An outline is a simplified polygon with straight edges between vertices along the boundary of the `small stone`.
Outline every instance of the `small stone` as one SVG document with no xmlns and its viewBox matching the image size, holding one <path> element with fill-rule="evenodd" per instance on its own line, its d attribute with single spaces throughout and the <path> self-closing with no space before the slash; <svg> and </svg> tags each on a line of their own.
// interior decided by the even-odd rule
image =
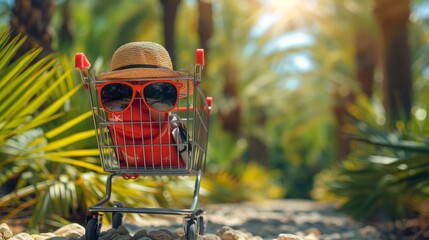
<svg viewBox="0 0 429 240">
<path fill-rule="evenodd" d="M 115 236 L 112 240 L 130 240 L 134 238 L 128 235 L 119 235 Z"/>
<path fill-rule="evenodd" d="M 58 236 L 56 234 L 52 233 L 48 232 L 50 233 L 40 233 L 39 236 L 53 237 Z"/>
<path fill-rule="evenodd" d="M 343 239 L 341 235 L 342 234 L 336 233 L 332 233 L 334 234 L 331 234 L 325 237 L 326 240 L 339 240 Z"/>
<path fill-rule="evenodd" d="M 359 235 L 362 237 L 368 237 L 368 236 L 377 232 L 377 229 L 375 227 L 371 226 L 366 226 L 360 229 L 359 230 Z"/>
<path fill-rule="evenodd" d="M 2 223 L 1 225 L 0 223 L 0 237 L 4 238 L 2 239 L 7 239 L 12 238 L 13 234 L 13 233 L 10 229 L 8 225 L 6 223 Z"/>
<path fill-rule="evenodd" d="M 33 240 L 33 238 L 27 233 L 21 233 L 17 234 L 14 238 L 14 240 Z"/>
<path fill-rule="evenodd" d="M 133 238 L 137 240 L 153 240 L 147 236 L 142 236 L 138 238 L 134 237 Z"/>
<path fill-rule="evenodd" d="M 85 228 L 82 226 L 76 223 L 71 223 L 73 224 L 66 225 L 60 228 L 53 233 L 58 236 L 69 237 L 77 237 L 77 238 L 85 234 Z"/>
<path fill-rule="evenodd" d="M 236 240 L 235 235 L 234 229 L 233 231 L 232 229 L 230 230 L 223 231 L 220 235 L 219 233 L 218 235 L 221 239 L 222 240 Z"/>
<path fill-rule="evenodd" d="M 217 230 L 217 236 L 219 236 L 221 240 L 235 240 L 234 237 L 235 236 L 234 229 L 228 226 L 224 226 Z"/>
<path fill-rule="evenodd" d="M 137 231 L 134 235 L 133 237 L 136 239 L 138 239 L 142 237 L 147 237 L 148 235 L 148 234 L 147 230 L 142 229 L 142 230 Z"/>
<path fill-rule="evenodd" d="M 201 235 L 200 238 L 202 240 L 220 240 L 222 239 L 218 236 L 214 234 L 204 234 L 206 235 Z"/>
<path fill-rule="evenodd" d="M 346 232 L 342 232 L 342 239 L 355 239 L 359 236 L 358 235 L 355 231 L 344 231 Z M 368 238 L 368 236 L 365 238 L 369 239 L 375 239 L 374 237 L 370 237 Z"/>
<path fill-rule="evenodd" d="M 58 236 L 53 233 L 39 233 L 41 234 L 37 234 L 31 235 L 34 240 L 45 240 L 45 239 L 57 237 Z"/>
<path fill-rule="evenodd" d="M 263 238 L 259 236 L 253 236 L 250 238 L 248 239 L 255 240 L 263 240 Z"/>
<path fill-rule="evenodd" d="M 221 240 L 241 240 L 252 239 L 254 238 L 252 234 L 250 233 L 232 229 L 231 227 L 227 226 L 223 226 L 218 230 L 216 234 L 220 237 Z"/>
<path fill-rule="evenodd" d="M 317 237 L 320 237 L 321 235 L 321 233 L 319 229 L 314 227 L 307 229 L 307 231 L 306 231 L 308 234 L 312 234 Z"/>
<path fill-rule="evenodd" d="M 164 232 L 172 236 L 173 238 L 174 234 L 173 233 L 166 229 L 161 229 L 157 231 L 159 231 Z"/>
<path fill-rule="evenodd" d="M 233 230 L 231 227 L 227 226 L 222 226 L 221 228 L 217 230 L 217 234 L 218 236 L 227 231 Z"/>
<path fill-rule="evenodd" d="M 174 240 L 174 239 L 171 233 L 167 233 L 166 231 L 157 230 L 149 232 L 148 236 L 150 239 L 157 240 Z"/>
<path fill-rule="evenodd" d="M 304 240 L 303 238 L 296 235 L 290 234 L 284 234 L 282 233 L 281 235 L 280 233 L 276 239 L 277 240 Z"/>
<path fill-rule="evenodd" d="M 106 231 L 100 233 L 99 237 L 107 240 L 108 239 L 112 239 L 117 235 L 119 235 L 118 230 L 118 229 L 111 228 Z"/>
<path fill-rule="evenodd" d="M 234 230 L 234 239 L 239 240 L 253 239 L 253 235 L 251 233 L 245 232 L 238 230 Z"/>
<path fill-rule="evenodd" d="M 74 238 L 78 238 L 82 236 L 83 234 L 84 236 L 84 232 L 82 232 L 76 229 L 77 230 L 72 230 L 68 231 L 62 235 L 63 237 Z"/>
<path fill-rule="evenodd" d="M 129 235 L 129 231 L 128 230 L 124 225 L 120 225 L 117 230 L 118 230 L 118 234 L 123 235 Z"/>
</svg>

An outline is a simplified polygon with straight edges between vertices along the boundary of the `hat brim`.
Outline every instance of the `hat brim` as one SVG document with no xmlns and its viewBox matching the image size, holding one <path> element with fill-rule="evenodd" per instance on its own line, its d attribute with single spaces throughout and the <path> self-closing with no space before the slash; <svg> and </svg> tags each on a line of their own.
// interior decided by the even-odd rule
<svg viewBox="0 0 429 240">
<path fill-rule="evenodd" d="M 146 68 L 142 69 L 136 68 L 131 68 L 129 69 L 117 70 L 109 72 L 97 74 L 96 79 L 99 80 L 120 80 L 143 79 L 153 80 L 158 79 L 173 80 L 188 81 L 183 84 L 179 87 L 179 97 L 181 98 L 185 97 L 189 94 L 192 94 L 194 89 L 193 84 L 193 77 L 185 72 L 176 71 L 168 69 Z"/>
</svg>

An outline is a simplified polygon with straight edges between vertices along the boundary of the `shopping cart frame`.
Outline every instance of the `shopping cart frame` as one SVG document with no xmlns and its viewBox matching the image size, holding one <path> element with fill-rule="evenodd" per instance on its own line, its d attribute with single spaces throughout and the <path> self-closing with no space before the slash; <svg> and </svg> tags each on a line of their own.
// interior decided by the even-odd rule
<svg viewBox="0 0 429 240">
<path fill-rule="evenodd" d="M 104 171 L 111 173 L 107 176 L 106 183 L 106 193 L 103 199 L 88 208 L 85 226 L 86 228 L 86 239 L 97 239 L 100 232 L 102 216 L 99 212 L 112 212 L 112 227 L 115 228 L 122 224 L 122 213 L 160 214 L 184 216 L 184 229 L 186 239 L 196 239 L 198 235 L 204 234 L 204 229 L 203 210 L 198 208 L 200 186 L 206 163 L 207 143 L 205 145 L 202 160 L 196 162 L 194 154 L 189 167 L 174 169 L 157 168 L 159 169 L 134 168 L 136 169 L 112 168 L 106 165 L 103 158 L 102 141 L 97 134 L 97 140 Z M 187 176 L 195 176 L 195 185 L 193 193 L 192 202 L 189 208 L 178 209 L 166 208 L 142 208 L 126 207 L 116 203 L 113 207 L 103 206 L 110 201 L 112 194 L 112 186 L 113 178 L 118 177 L 122 177 L 126 179 L 134 179 L 140 176 L 170 176 L 168 175 Z M 83 86 L 89 90 L 89 96 L 93 113 L 94 126 L 96 131 L 100 131 L 100 125 L 97 121 L 96 116 L 98 109 L 92 104 L 98 100 L 94 98 L 94 93 L 91 93 L 91 84 L 103 82 L 96 79 L 96 74 L 86 56 L 82 53 L 75 54 L 75 66 L 79 71 Z M 189 78 L 191 75 L 193 79 L 193 89 L 203 96 L 205 96 L 200 86 L 202 78 L 202 71 L 204 64 L 204 52 L 201 48 L 196 50 L 196 63 L 192 68 L 193 74 L 182 78 Z M 209 115 L 211 112 L 212 98 L 206 97 L 202 106 Z M 197 112 L 197 106 L 193 107 L 188 106 L 187 110 Z M 207 136 L 208 132 L 208 119 L 204 126 Z M 195 103 L 197 94 L 193 94 L 193 103 Z M 157 80 L 155 78 L 148 80 Z"/>
</svg>

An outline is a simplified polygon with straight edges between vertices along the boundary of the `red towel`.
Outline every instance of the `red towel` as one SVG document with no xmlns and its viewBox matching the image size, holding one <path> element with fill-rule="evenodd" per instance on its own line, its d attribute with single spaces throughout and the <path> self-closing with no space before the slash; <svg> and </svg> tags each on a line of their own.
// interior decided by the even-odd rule
<svg viewBox="0 0 429 240">
<path fill-rule="evenodd" d="M 177 146 L 172 134 L 172 130 L 168 120 L 168 113 L 161 113 L 150 111 L 144 103 L 136 99 L 130 108 L 119 114 L 109 113 L 108 116 L 110 135 L 112 139 L 117 156 L 119 158 L 121 167 L 128 168 L 137 168 L 141 167 L 148 168 L 156 168 L 160 167 L 171 168 L 176 168 L 186 166 L 178 153 Z"/>
</svg>

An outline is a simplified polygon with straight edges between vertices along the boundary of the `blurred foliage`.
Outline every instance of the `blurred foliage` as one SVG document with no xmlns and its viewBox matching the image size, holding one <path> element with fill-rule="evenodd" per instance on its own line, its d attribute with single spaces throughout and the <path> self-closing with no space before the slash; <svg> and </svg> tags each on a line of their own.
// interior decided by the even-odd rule
<svg viewBox="0 0 429 240">
<path fill-rule="evenodd" d="M 416 211 L 428 217 L 426 210 L 420 212 L 428 207 L 427 200 L 429 196 L 429 139 L 427 133 L 421 134 L 421 126 L 428 123 L 428 118 L 423 119 L 414 112 L 414 117 L 410 123 L 398 122 L 395 130 L 387 132 L 385 126 L 377 123 L 379 113 L 374 109 L 383 109 L 379 106 L 375 107 L 366 97 L 361 96 L 357 104 L 350 107 L 350 111 L 354 123 L 348 127 L 350 137 L 355 140 L 354 145 L 354 150 L 347 160 L 343 162 L 339 168 L 326 170 L 318 177 L 318 188 L 314 191 L 315 198 L 329 199 L 338 202 L 341 210 L 359 219 L 366 219 L 383 216 L 392 219 L 397 219 L 415 216 Z M 421 112 L 424 108 L 419 108 Z"/>
<path fill-rule="evenodd" d="M 216 33 L 213 37 L 206 70 L 207 90 L 215 99 L 214 117 L 212 122 L 209 153 L 210 164 L 217 165 L 214 169 L 227 168 L 233 171 L 239 163 L 258 162 L 267 169 L 282 170 L 282 175 L 272 175 L 273 181 L 280 183 L 287 196 L 307 198 L 314 174 L 334 159 L 334 145 L 325 139 L 332 138 L 333 120 L 330 113 L 331 99 L 327 91 L 328 79 L 320 77 L 319 69 L 307 73 L 296 60 L 311 61 L 311 54 L 313 38 L 304 28 L 306 23 L 300 24 L 300 19 L 294 19 L 298 12 L 303 14 L 307 9 L 302 9 L 305 5 L 296 3 L 296 7 L 280 2 L 269 2 L 265 5 L 247 4 L 243 5 L 241 1 L 219 1 L 213 5 L 217 11 L 214 20 Z M 238 106 L 241 110 L 241 115 L 235 118 L 239 123 L 238 136 L 225 134 L 219 120 L 219 115 L 227 113 Z M 268 150 L 268 155 L 263 159 L 255 159 L 250 155 L 252 138 L 262 142 Z M 229 81 L 235 81 L 238 98 L 234 98 L 225 93 L 225 88 Z M 300 40 L 294 41 L 295 36 Z M 266 175 L 272 174 L 267 170 Z"/>
<path fill-rule="evenodd" d="M 119 46 L 132 41 L 151 41 L 163 44 L 162 25 L 162 10 L 160 6 L 159 0 L 154 0 L 140 1 L 136 0 L 116 2 L 117 1 L 104 1 L 66 0 L 58 2 L 54 17 L 52 24 L 57 34 L 56 43 L 58 51 L 62 52 L 70 56 L 77 52 L 84 52 L 88 58 L 93 62 L 97 59 L 99 66 L 97 71 L 106 71 L 110 70 L 110 60 L 113 53 Z M 180 6 L 176 20 L 177 50 L 179 56 L 177 66 L 186 69 L 188 65 L 194 63 L 195 50 L 197 47 L 197 15 L 194 5 L 190 5 L 186 0 Z M 63 31 L 66 26 L 68 27 L 68 32 Z"/>
<path fill-rule="evenodd" d="M 64 18 L 61 11 L 57 11 L 57 20 L 54 19 L 54 25 L 57 29 L 69 20 L 72 25 L 72 39 L 68 39 L 64 35 L 64 39 L 69 41 L 62 41 L 61 34 L 57 40 L 61 50 L 73 55 L 76 50 L 84 51 L 88 58 L 93 59 L 100 57 L 103 59 L 109 60 L 116 48 L 133 38 L 139 35 L 148 36 L 157 40 L 162 40 L 157 32 L 160 27 L 160 22 L 150 19 L 156 19 L 160 12 L 160 8 L 154 3 L 157 1 L 151 1 L 139 2 L 139 4 L 135 1 L 124 1 L 113 4 L 107 4 L 101 1 L 64 1 L 62 7 L 68 7 L 67 11 L 71 14 L 69 19 Z M 69 45 L 60 45 L 65 43 Z M 108 65 L 110 61 L 106 61 Z"/>
<path fill-rule="evenodd" d="M 218 203 L 232 202 L 253 201 L 258 201 L 262 200 L 280 198 L 285 195 L 285 190 L 277 183 L 272 179 L 278 179 L 281 172 L 273 170 L 269 172 L 264 168 L 260 167 L 257 163 L 253 162 L 247 164 L 235 165 L 235 168 L 228 171 L 211 171 L 206 173 L 204 181 L 202 183 L 204 190 L 208 192 L 208 195 L 203 197 L 205 202 Z"/>
<path fill-rule="evenodd" d="M 420 12 L 428 7 L 424 1 L 413 1 L 411 7 L 410 28 L 409 33 L 413 80 L 413 96 L 412 119 L 407 122 L 403 120 L 397 121 L 393 130 L 386 125 L 386 112 L 381 102 L 380 86 L 376 86 L 376 93 L 371 99 L 359 94 L 354 104 L 348 106 L 350 121 L 343 129 L 353 141 L 350 146 L 352 150 L 347 159 L 334 168 L 324 170 L 315 180 L 316 185 L 313 191 L 313 197 L 327 201 L 337 202 L 342 210 L 359 219 L 364 220 L 378 218 L 397 219 L 418 216 L 428 219 L 427 209 L 429 170 L 428 159 L 429 155 L 429 136 L 427 131 L 429 103 L 428 92 L 429 88 L 427 71 L 429 67 L 427 59 L 428 53 L 428 16 Z"/>
<path fill-rule="evenodd" d="M 426 194 L 427 189 L 404 188 L 417 181 L 425 181 L 422 176 L 412 178 L 413 174 L 424 170 L 422 161 L 427 153 L 408 148 L 409 144 L 426 148 L 426 118 L 416 118 L 427 111 L 428 49 L 428 21 L 421 21 L 421 11 L 427 8 L 424 1 L 411 1 L 413 12 L 410 18 L 410 39 L 415 95 L 413 112 L 416 117 L 411 123 L 399 123 L 398 128 L 391 132 L 383 127 L 385 116 L 379 100 L 381 89 L 379 72 L 375 77 L 375 99 L 360 98 L 359 103 L 350 109 L 355 125 L 350 126 L 349 132 L 362 142 L 353 141 L 353 152 L 340 168 L 335 168 L 336 148 L 334 141 L 335 121 L 331 110 L 336 101 L 335 94 L 346 96 L 360 91 L 356 78 L 355 33 L 356 29 L 364 29 L 375 35 L 372 0 L 264 1 L 213 1 L 215 33 L 210 41 L 210 51 L 206 57 L 203 87 L 209 95 L 215 97 L 209 140 L 207 172 L 203 180 L 202 199 L 207 202 L 256 200 L 281 197 L 310 198 L 310 189 L 314 188 L 315 195 L 339 199 L 346 209 L 356 209 L 356 213 L 372 213 L 380 210 L 383 198 L 391 197 L 394 192 L 405 191 L 387 209 L 396 217 L 410 212 L 400 208 L 411 206 L 407 203 Z M 5 157 L 1 156 L 2 169 L 0 179 L 16 181 L 17 193 L 28 194 L 23 196 L 10 194 L 0 197 L 6 207 L 13 199 L 22 205 L 4 218 L 12 218 L 35 202 L 41 199 L 56 199 L 54 208 L 38 205 L 32 224 L 43 216 L 50 215 L 49 224 L 54 225 L 71 217 L 60 202 L 70 203 L 72 211 L 82 211 L 103 197 L 105 176 L 100 169 L 95 147 L 86 93 L 77 87 L 77 73 L 73 73 L 67 60 L 50 56 L 30 68 L 45 80 L 29 76 L 39 76 L 30 72 L 21 77 L 26 87 L 32 85 L 33 96 L 19 101 L 12 111 L 27 113 L 24 118 L 13 118 L 15 129 L 0 128 L 0 148 L 11 145 L 27 151 L 17 150 Z M 75 52 L 84 52 L 98 72 L 109 70 L 110 56 L 119 46 L 127 42 L 143 40 L 163 43 L 160 4 L 158 0 L 138 1 L 102 1 L 67 0 L 58 2 L 52 25 L 56 35 L 54 48 L 71 59 Z M 175 182 L 160 178 L 134 181 L 118 180 L 114 188 L 127 191 L 114 191 L 113 200 L 121 200 L 132 206 L 169 206 L 187 204 L 189 196 L 185 191 L 193 188 L 192 181 Z M 177 65 L 183 68 L 194 62 L 194 50 L 199 47 L 197 32 L 198 25 L 196 1 L 181 1 L 176 23 Z M 237 135 L 224 131 L 219 116 L 237 106 L 241 107 Z M 255 159 L 251 154 L 251 141 L 255 139 L 268 149 L 267 159 Z M 231 78 L 237 85 L 237 99 L 225 94 L 225 87 Z M 18 68 L 15 72 L 24 72 L 25 66 L 35 53 L 31 53 L 12 65 Z M 37 140 L 43 145 L 54 146 L 38 152 L 25 147 Z M 29 151 L 36 154 L 25 160 L 10 160 Z M 0 71 L 3 75 L 0 84 L 7 86 L 6 77 L 12 66 Z M 0 6 L 0 20 L 7 21 L 8 11 Z M 48 81 L 41 72 L 55 76 L 47 86 L 39 82 Z M 21 82 L 14 82 L 3 94 L 8 94 Z M 0 100 L 0 108 L 11 111 L 12 107 Z M 378 188 L 367 187 L 377 181 L 381 181 Z M 0 111 L 0 119 L 12 116 Z M 52 84 L 59 86 L 47 93 Z M 370 205 L 372 211 L 361 211 Z M 405 166 L 415 171 L 400 170 Z M 318 177 L 313 179 L 320 171 L 327 168 Z M 51 109 L 49 114 L 42 109 Z M 327 186 L 335 186 L 328 191 Z"/>
</svg>

